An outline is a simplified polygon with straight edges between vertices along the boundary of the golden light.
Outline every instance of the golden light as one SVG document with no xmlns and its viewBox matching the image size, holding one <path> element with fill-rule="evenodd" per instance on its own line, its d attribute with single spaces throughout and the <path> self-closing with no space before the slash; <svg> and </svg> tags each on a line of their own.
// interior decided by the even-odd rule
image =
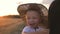
<svg viewBox="0 0 60 34">
<path fill-rule="evenodd" d="M 7 15 L 5 14 L 7 13 L 1 12 L 0 13 L 0 17 Z"/>
<path fill-rule="evenodd" d="M 5 15 L 0 12 L 0 17 L 5 16 Z"/>
</svg>

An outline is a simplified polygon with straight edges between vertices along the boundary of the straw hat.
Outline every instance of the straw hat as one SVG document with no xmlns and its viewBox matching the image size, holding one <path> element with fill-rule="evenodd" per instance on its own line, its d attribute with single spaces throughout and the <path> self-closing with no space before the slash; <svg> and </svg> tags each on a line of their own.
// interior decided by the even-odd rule
<svg viewBox="0 0 60 34">
<path fill-rule="evenodd" d="M 48 11 L 46 7 L 44 5 L 35 3 L 29 3 L 27 4 L 23 4 L 18 6 L 17 10 L 20 15 L 21 16 L 25 15 L 27 9 L 28 11 L 29 7 L 30 9 L 32 5 L 36 10 L 36 8 L 41 8 L 37 10 L 41 10 L 39 11 L 43 10 L 42 11 L 45 17 L 46 16 L 48 15 Z M 37 6 L 38 6 L 39 7 L 37 7 Z"/>
</svg>

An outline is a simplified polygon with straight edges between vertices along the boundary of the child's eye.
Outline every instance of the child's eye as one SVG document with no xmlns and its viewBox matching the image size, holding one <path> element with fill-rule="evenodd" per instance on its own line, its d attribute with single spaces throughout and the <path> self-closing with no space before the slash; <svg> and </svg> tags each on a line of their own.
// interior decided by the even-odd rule
<svg viewBox="0 0 60 34">
<path fill-rule="evenodd" d="M 33 17 L 31 18 L 26 18 L 29 19 L 37 19 L 37 17 Z"/>
</svg>

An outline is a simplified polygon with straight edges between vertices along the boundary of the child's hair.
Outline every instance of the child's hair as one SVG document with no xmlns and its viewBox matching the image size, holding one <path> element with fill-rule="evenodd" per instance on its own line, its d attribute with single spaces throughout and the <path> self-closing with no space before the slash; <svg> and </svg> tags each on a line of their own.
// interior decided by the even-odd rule
<svg viewBox="0 0 60 34">
<path fill-rule="evenodd" d="M 32 11 L 30 10 L 35 11 L 38 13 L 39 13 L 41 20 L 40 24 L 41 23 L 45 22 L 44 21 L 44 15 L 42 10 L 44 10 L 41 8 L 46 8 L 47 9 L 44 5 L 40 4 L 33 3 L 29 3 L 27 4 L 23 4 L 18 6 L 17 11 L 18 9 L 18 12 L 23 19 L 26 19 L 24 18 L 27 12 L 28 11 Z"/>
</svg>

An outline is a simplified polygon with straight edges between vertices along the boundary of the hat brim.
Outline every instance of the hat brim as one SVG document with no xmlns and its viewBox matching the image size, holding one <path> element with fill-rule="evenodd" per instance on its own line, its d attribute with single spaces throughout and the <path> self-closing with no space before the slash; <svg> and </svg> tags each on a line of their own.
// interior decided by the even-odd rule
<svg viewBox="0 0 60 34">
<path fill-rule="evenodd" d="M 24 15 L 26 9 L 27 10 L 29 9 L 27 8 L 31 5 L 36 5 L 40 7 L 38 8 L 41 8 L 44 15 L 44 16 L 48 16 L 48 10 L 44 5 L 35 3 L 29 3 L 25 4 L 19 5 L 17 9 L 19 14 L 22 15 Z"/>
</svg>

